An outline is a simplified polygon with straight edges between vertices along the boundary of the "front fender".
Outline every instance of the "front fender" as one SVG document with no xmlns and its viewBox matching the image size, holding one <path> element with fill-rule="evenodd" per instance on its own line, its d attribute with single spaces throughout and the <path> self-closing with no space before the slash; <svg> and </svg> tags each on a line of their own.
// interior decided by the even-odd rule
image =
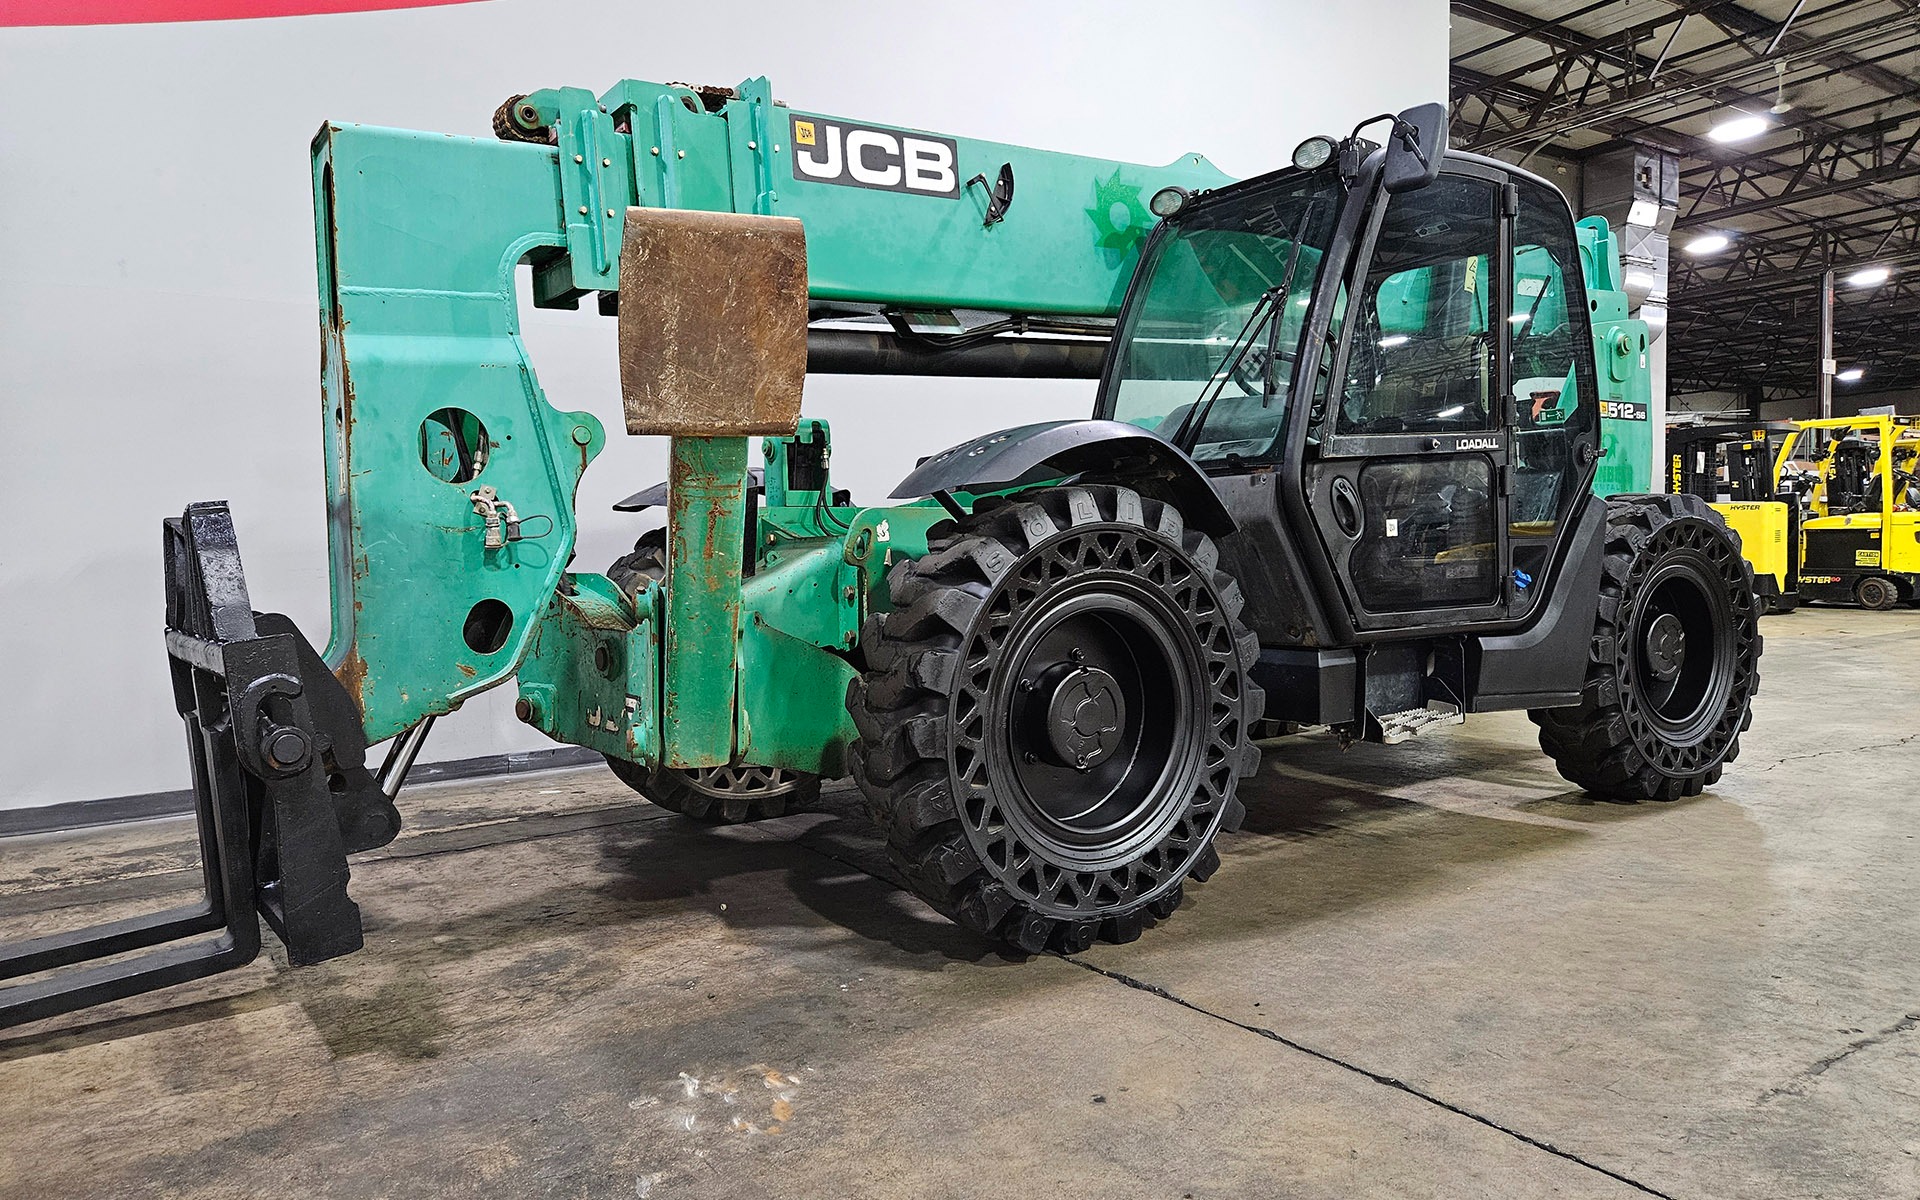
<svg viewBox="0 0 1920 1200">
<path fill-rule="evenodd" d="M 1126 484 L 1176 503 L 1190 526 L 1217 537 L 1233 532 L 1237 525 L 1204 473 L 1185 452 L 1158 435 L 1124 422 L 1093 419 L 1037 423 L 987 434 L 937 453 L 921 463 L 891 493 L 894 499 L 918 498 L 944 491 L 985 492 L 1078 475 L 1087 479 Z"/>
</svg>

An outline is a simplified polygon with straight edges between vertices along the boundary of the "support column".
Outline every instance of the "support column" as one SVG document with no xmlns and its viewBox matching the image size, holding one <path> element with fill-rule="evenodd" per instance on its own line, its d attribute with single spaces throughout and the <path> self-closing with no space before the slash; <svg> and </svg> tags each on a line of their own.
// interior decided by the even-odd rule
<svg viewBox="0 0 1920 1200">
<path fill-rule="evenodd" d="M 1648 370 L 1650 377 L 1651 479 L 1663 478 L 1654 466 L 1665 461 L 1665 430 L 1668 408 L 1667 344 L 1666 340 L 1670 236 L 1677 210 L 1679 163 L 1676 155 L 1653 147 L 1633 145 L 1588 161 L 1583 165 L 1580 214 L 1604 216 L 1615 230 L 1622 253 L 1622 281 L 1629 298 L 1629 315 L 1648 324 Z"/>
<path fill-rule="evenodd" d="M 720 766 L 730 761 L 734 750 L 734 717 L 742 591 L 748 439 L 741 437 L 672 437 L 669 481 L 664 675 L 661 708 L 662 763 L 670 767 Z"/>
<path fill-rule="evenodd" d="M 1824 419 L 1832 417 L 1832 391 L 1836 365 L 1833 346 L 1834 312 L 1834 271 L 1828 267 L 1821 276 L 1819 299 L 1819 324 L 1817 378 L 1818 417 Z"/>
</svg>

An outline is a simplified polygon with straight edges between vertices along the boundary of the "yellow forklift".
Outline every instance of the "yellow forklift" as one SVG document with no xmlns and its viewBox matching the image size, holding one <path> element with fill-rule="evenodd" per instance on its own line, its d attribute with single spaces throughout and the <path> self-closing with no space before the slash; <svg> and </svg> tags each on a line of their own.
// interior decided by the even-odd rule
<svg viewBox="0 0 1920 1200">
<path fill-rule="evenodd" d="M 1775 458 L 1773 476 L 1780 479 L 1795 459 L 1813 460 L 1819 468 L 1819 485 L 1812 491 L 1809 514 L 1801 523 L 1799 585 L 1800 598 L 1884 610 L 1920 596 L 1920 444 L 1920 418 L 1883 413 L 1797 422 L 1784 439 Z"/>
<path fill-rule="evenodd" d="M 1769 430 L 1754 424 L 1670 425 L 1667 432 L 1668 488 L 1675 495 L 1693 495 L 1708 502 L 1738 536 L 1742 553 L 1753 568 L 1756 592 L 1768 613 L 1790 611 L 1799 603 L 1801 502 L 1792 490 L 1782 491 Z"/>
</svg>

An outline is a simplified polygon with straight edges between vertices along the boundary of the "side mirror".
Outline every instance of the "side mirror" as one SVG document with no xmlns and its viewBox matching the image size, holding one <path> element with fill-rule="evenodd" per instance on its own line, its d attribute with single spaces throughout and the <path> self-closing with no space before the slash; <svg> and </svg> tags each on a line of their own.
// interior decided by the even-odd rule
<svg viewBox="0 0 1920 1200">
<path fill-rule="evenodd" d="M 1388 135 L 1383 173 L 1383 187 L 1388 194 L 1396 194 L 1426 187 L 1437 178 L 1447 144 L 1448 124 L 1446 107 L 1437 102 L 1406 109 L 1395 118 L 1393 130 Z"/>
</svg>

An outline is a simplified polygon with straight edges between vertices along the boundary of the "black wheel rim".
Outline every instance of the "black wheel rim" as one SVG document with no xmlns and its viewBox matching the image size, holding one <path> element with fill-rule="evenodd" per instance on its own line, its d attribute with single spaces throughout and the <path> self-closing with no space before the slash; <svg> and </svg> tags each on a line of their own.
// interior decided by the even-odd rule
<svg viewBox="0 0 1920 1200">
<path fill-rule="evenodd" d="M 1100 870 L 1128 860 L 1162 836 L 1186 806 L 1183 779 L 1197 762 L 1199 663 L 1177 634 L 1179 617 L 1151 592 L 1130 582 L 1105 581 L 1070 587 L 1053 597 L 1014 632 L 994 684 L 988 747 L 990 768 L 1005 783 L 1005 819 L 1048 858 L 1084 870 Z"/>
<path fill-rule="evenodd" d="M 732 764 L 727 766 L 679 769 L 678 773 L 689 787 L 700 793 L 722 799 L 782 795 L 793 791 L 800 783 L 800 773 L 784 768 L 739 764 Z"/>
<path fill-rule="evenodd" d="M 1698 742 L 1713 730 L 1726 709 L 1733 682 L 1733 656 L 1728 651 L 1731 616 L 1720 571 L 1712 563 L 1689 553 L 1666 559 L 1645 581 L 1632 626 L 1633 682 L 1640 710 L 1652 730 L 1665 742 L 1684 745 Z"/>
</svg>

